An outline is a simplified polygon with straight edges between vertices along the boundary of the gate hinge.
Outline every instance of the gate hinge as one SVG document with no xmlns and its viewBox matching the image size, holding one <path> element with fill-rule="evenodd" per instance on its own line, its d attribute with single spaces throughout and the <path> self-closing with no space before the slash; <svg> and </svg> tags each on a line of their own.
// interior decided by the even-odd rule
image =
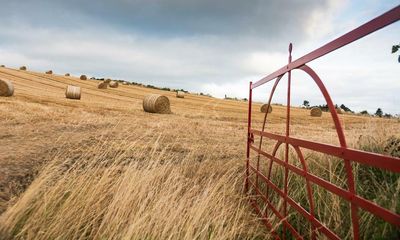
<svg viewBox="0 0 400 240">
<path fill-rule="evenodd" d="M 253 133 L 249 133 L 248 136 L 248 142 L 250 143 L 254 143 L 254 134 Z"/>
</svg>

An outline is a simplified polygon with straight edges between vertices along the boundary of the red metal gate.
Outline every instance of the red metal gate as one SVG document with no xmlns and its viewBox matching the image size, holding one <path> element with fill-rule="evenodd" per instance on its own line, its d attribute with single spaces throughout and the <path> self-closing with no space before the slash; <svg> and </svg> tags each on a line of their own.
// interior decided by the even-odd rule
<svg viewBox="0 0 400 240">
<path fill-rule="evenodd" d="M 347 147 L 345 136 L 334 105 L 327 90 L 318 75 L 306 64 L 311 61 L 323 56 L 365 36 L 395 22 L 400 19 L 400 5 L 393 9 L 321 47 L 292 62 L 292 44 L 289 45 L 289 57 L 288 64 L 269 75 L 254 83 L 250 82 L 248 121 L 248 133 L 245 190 L 250 196 L 251 202 L 256 211 L 277 240 L 285 237 L 289 233 L 296 239 L 304 238 L 288 219 L 288 206 L 294 209 L 308 221 L 311 227 L 311 238 L 314 239 L 321 234 L 330 239 L 341 239 L 338 235 L 320 221 L 315 213 L 313 190 L 313 185 L 317 185 L 347 201 L 350 205 L 349 213 L 351 217 L 352 238 L 356 239 L 360 238 L 359 226 L 360 222 L 359 209 L 367 211 L 396 227 L 400 227 L 400 215 L 358 195 L 356 190 L 352 164 L 356 163 L 400 174 L 400 159 L 396 158 L 353 149 Z M 311 77 L 317 85 L 325 99 L 335 126 L 340 145 L 337 146 L 290 137 L 291 75 L 292 70 L 302 70 Z M 287 72 L 288 78 L 286 124 L 286 135 L 280 135 L 265 131 L 268 110 L 265 114 L 262 130 L 253 129 L 251 125 L 252 113 L 252 90 L 275 79 L 269 98 L 268 104 L 271 104 L 272 97 L 278 84 Z M 307 162 L 303 156 L 302 149 L 306 149 L 343 159 L 347 180 L 345 189 L 311 173 L 307 168 Z M 305 179 L 308 199 L 308 207 L 304 207 L 288 195 L 288 177 L 289 171 Z M 271 171 L 273 163 L 284 168 L 284 183 L 282 189 L 271 181 Z M 273 215 L 280 220 L 283 230 L 279 234 L 271 224 L 267 211 L 272 211 Z M 262 149 L 262 143 L 263 137 L 277 142 L 271 154 Z M 289 163 L 289 148 L 293 148 L 301 164 L 299 167 Z M 271 199 L 271 190 L 283 201 L 282 206 L 274 206 Z M 275 154 L 281 145 L 285 145 L 285 160 L 280 160 Z M 260 164 L 268 164 L 267 175 L 260 171 Z M 255 164 L 250 164 L 252 150 L 256 153 L 257 160 Z M 254 136 L 258 136 L 260 140 L 258 147 L 254 143 Z M 254 175 L 255 181 L 250 177 Z M 259 162 L 266 159 L 266 162 Z M 259 201 L 263 203 L 261 207 Z"/>
</svg>

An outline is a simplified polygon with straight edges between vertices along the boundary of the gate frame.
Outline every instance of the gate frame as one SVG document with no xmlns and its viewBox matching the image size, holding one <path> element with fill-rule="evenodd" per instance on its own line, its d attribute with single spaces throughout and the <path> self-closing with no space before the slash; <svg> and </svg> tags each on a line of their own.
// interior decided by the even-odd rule
<svg viewBox="0 0 400 240">
<path fill-rule="evenodd" d="M 252 205 L 276 239 L 281 239 L 273 228 L 267 217 L 267 210 L 270 209 L 281 221 L 283 225 L 283 238 L 285 238 L 287 228 L 297 240 L 303 238 L 287 220 L 287 205 L 289 204 L 310 222 L 312 230 L 312 239 L 316 239 L 316 231 L 321 232 L 330 239 L 341 239 L 336 234 L 317 219 L 314 213 L 314 207 L 312 189 L 310 183 L 315 184 L 339 196 L 350 203 L 353 238 L 359 240 L 359 222 L 358 209 L 360 208 L 367 211 L 389 223 L 400 228 L 400 215 L 390 211 L 360 196 L 356 192 L 351 162 L 356 162 L 365 165 L 393 172 L 400 173 L 400 158 L 391 157 L 353 149 L 347 147 L 346 139 L 334 104 L 322 81 L 313 69 L 306 64 L 312 61 L 400 20 L 400 4 L 392 9 L 368 22 L 292 62 L 292 43 L 289 44 L 289 51 L 288 64 L 274 72 L 254 83 L 250 82 L 249 91 L 248 122 L 248 128 L 246 162 L 245 193 L 248 194 L 252 188 L 267 206 L 264 214 L 255 200 L 251 200 Z M 292 137 L 290 136 L 291 80 L 291 70 L 302 70 L 312 78 L 319 88 L 326 101 L 334 123 L 340 146 L 325 144 Z M 261 131 L 251 128 L 252 110 L 252 90 L 275 79 L 268 101 L 269 106 L 275 90 L 281 79 L 287 73 L 288 77 L 286 123 L 286 135 L 280 135 L 266 132 L 265 128 L 268 111 L 265 113 L 263 125 Z M 304 148 L 344 159 L 348 189 L 344 189 L 308 172 L 306 162 L 300 148 Z M 289 170 L 300 176 L 305 178 L 308 198 L 310 206 L 310 212 L 305 209 L 288 195 L 288 176 Z M 285 168 L 284 185 L 283 191 L 270 181 L 272 164 L 276 163 Z M 282 212 L 274 207 L 269 200 L 268 192 L 271 187 L 284 200 Z M 263 137 L 278 141 L 271 155 L 261 149 Z M 293 147 L 301 162 L 302 168 L 289 164 L 289 147 Z M 259 169 L 261 155 L 269 160 L 269 171 L 266 177 Z M 274 156 L 281 144 L 285 144 L 285 157 L 284 161 Z M 250 159 L 251 149 L 257 153 L 257 167 L 250 165 Z M 259 179 L 263 180 L 267 186 L 266 195 L 258 188 Z M 260 136 L 260 141 L 258 149 L 254 144 L 254 135 Z M 256 181 L 252 182 L 249 178 L 251 172 L 256 174 Z"/>
</svg>

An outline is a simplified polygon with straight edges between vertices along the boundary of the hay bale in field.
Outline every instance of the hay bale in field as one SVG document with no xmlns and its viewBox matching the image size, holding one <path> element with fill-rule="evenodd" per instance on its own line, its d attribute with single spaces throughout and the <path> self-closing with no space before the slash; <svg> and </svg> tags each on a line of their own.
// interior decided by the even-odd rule
<svg viewBox="0 0 400 240">
<path fill-rule="evenodd" d="M 336 108 L 337 115 L 338 114 L 343 114 L 343 112 L 341 108 Z"/>
<path fill-rule="evenodd" d="M 129 85 L 129 83 L 124 81 L 123 83 L 122 81 L 122 85 Z"/>
<path fill-rule="evenodd" d="M 0 96 L 9 97 L 13 95 L 14 93 L 14 87 L 11 81 L 4 79 L 0 79 Z"/>
<path fill-rule="evenodd" d="M 111 79 L 105 79 L 104 82 L 106 83 L 110 83 L 111 81 Z"/>
<path fill-rule="evenodd" d="M 109 84 L 103 81 L 98 84 L 98 89 L 107 89 L 108 85 Z"/>
<path fill-rule="evenodd" d="M 118 82 L 114 81 L 110 81 L 109 83 L 109 87 L 112 88 L 118 88 L 119 84 Z"/>
<path fill-rule="evenodd" d="M 65 76 L 69 77 L 70 75 L 70 73 L 66 73 Z"/>
<path fill-rule="evenodd" d="M 53 71 L 51 70 L 44 72 L 47 74 L 53 74 Z"/>
<path fill-rule="evenodd" d="M 27 67 L 26 66 L 22 66 L 18 69 L 25 71 L 27 70 Z"/>
<path fill-rule="evenodd" d="M 177 91 L 176 93 L 176 97 L 179 98 L 184 98 L 185 96 L 185 92 L 181 91 Z"/>
<path fill-rule="evenodd" d="M 87 80 L 87 76 L 85 75 L 81 75 L 80 78 L 82 80 Z"/>
<path fill-rule="evenodd" d="M 168 97 L 161 95 L 155 94 L 151 94 L 144 97 L 143 102 L 143 107 L 144 111 L 152 113 L 159 113 L 164 114 L 171 113 L 170 107 L 170 103 Z"/>
<path fill-rule="evenodd" d="M 272 106 L 270 106 L 267 104 L 263 104 L 260 109 L 260 110 L 262 113 L 266 113 L 268 110 L 268 113 L 271 113 L 272 111 Z"/>
<path fill-rule="evenodd" d="M 314 117 L 321 117 L 322 115 L 322 110 L 319 108 L 315 107 L 310 110 L 310 115 Z"/>
<path fill-rule="evenodd" d="M 71 99 L 79 99 L 77 100 L 81 99 L 81 88 L 77 86 L 68 85 L 66 89 L 65 96 L 66 94 L 66 98 Z"/>
</svg>

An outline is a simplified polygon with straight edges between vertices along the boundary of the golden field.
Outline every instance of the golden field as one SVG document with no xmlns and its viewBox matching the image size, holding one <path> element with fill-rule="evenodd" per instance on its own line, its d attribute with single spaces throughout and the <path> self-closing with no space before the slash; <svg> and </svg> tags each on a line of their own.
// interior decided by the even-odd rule
<svg viewBox="0 0 400 240">
<path fill-rule="evenodd" d="M 97 80 L 80 80 L 76 77 L 0 68 L 0 78 L 11 79 L 15 88 L 14 96 L 0 99 L 0 239 L 263 239 L 269 237 L 267 230 L 251 209 L 247 197 L 243 193 L 246 152 L 247 120 L 247 102 L 220 99 L 192 94 L 186 94 L 185 98 L 176 98 L 175 93 L 131 85 L 121 85 L 114 89 L 97 89 Z M 350 147 L 387 154 L 383 151 L 387 140 L 390 136 L 400 137 L 400 123 L 398 119 L 388 119 L 342 114 L 340 118 L 345 132 Z M 308 109 L 292 108 L 291 135 L 302 138 L 334 144 L 339 143 L 330 116 L 325 112 L 321 118 L 310 117 Z M 343 238 L 351 238 L 351 228 L 342 224 L 349 221 L 346 210 L 339 198 L 321 191 L 316 191 L 318 213 L 323 222 L 340 233 Z M 395 212 L 400 212 L 400 179 L 398 175 L 392 175 L 383 181 L 371 180 L 367 184 L 383 194 L 368 196 Z M 306 158 L 315 174 L 321 174 L 340 185 L 342 170 L 341 162 L 310 152 L 305 152 Z M 145 94 L 158 93 L 170 97 L 172 114 L 152 114 L 142 111 L 142 100 Z M 387 225 L 377 224 L 373 218 L 362 214 L 364 236 L 393 236 L 399 231 Z M 284 133 L 286 107 L 273 104 L 273 112 L 269 117 L 267 129 L 276 133 Z M 65 99 L 65 89 L 68 84 L 82 86 L 82 100 Z M 260 104 L 253 104 L 253 127 L 260 130 L 264 115 L 259 112 Z M 305 186 L 293 176 L 290 181 L 300 189 Z M 265 149 L 271 149 L 274 143 L 265 141 Z M 304 226 L 299 219 L 294 218 L 299 228 Z M 281 176 L 278 169 L 274 173 L 277 180 Z M 273 221 L 278 230 L 280 222 Z M 301 193 L 293 193 L 302 199 Z"/>
</svg>

